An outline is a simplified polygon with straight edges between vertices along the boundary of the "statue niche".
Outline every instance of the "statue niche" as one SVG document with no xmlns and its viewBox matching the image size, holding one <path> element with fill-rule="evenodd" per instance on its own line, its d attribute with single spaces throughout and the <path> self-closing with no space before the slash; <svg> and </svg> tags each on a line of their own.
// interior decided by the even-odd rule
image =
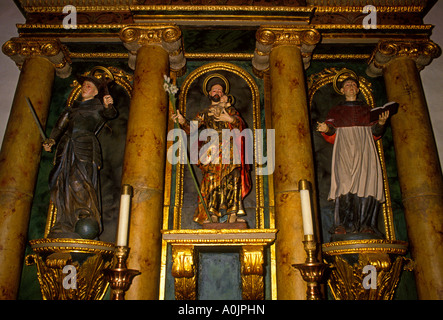
<svg viewBox="0 0 443 320">
<path fill-rule="evenodd" d="M 359 77 L 351 70 L 346 69 L 338 70 L 331 68 L 310 77 L 310 84 L 309 99 L 311 108 L 312 124 L 316 131 L 313 136 L 316 164 L 323 235 L 325 242 L 332 241 L 370 239 L 389 239 L 393 233 L 391 229 L 392 213 L 382 146 L 380 138 L 383 134 L 386 126 L 386 119 L 372 122 L 367 124 L 340 124 L 332 125 L 336 119 L 340 119 L 336 112 L 347 113 L 342 117 L 349 117 L 350 111 L 366 115 L 368 109 L 375 107 L 374 98 L 371 91 L 371 85 L 365 78 Z M 350 163 L 344 163 L 346 157 L 351 158 L 353 141 L 337 146 L 335 139 L 336 128 L 351 135 L 345 136 L 343 132 L 342 138 L 359 136 L 358 150 L 363 150 L 362 144 L 367 148 L 363 153 L 368 160 L 362 161 L 349 178 L 340 166 L 349 167 Z M 355 91 L 355 99 L 351 101 L 343 94 L 347 90 Z M 352 121 L 363 121 L 356 115 Z M 344 88 L 345 84 L 354 88 Z M 350 149 L 343 149 L 346 144 Z M 353 108 L 346 112 L 345 108 Z M 367 139 L 362 142 L 360 139 Z"/>
<path fill-rule="evenodd" d="M 113 67 L 106 68 L 98 66 L 83 74 L 73 83 L 74 88 L 68 97 L 67 106 L 60 116 L 48 139 L 45 143 L 45 149 L 50 151 L 52 146 L 56 147 L 54 166 L 49 178 L 51 197 L 45 236 L 51 238 L 69 238 L 100 239 L 101 241 L 114 242 L 118 216 L 122 168 L 131 90 L 130 77 L 120 70 Z M 93 98 L 85 101 L 84 95 L 86 85 L 90 85 L 93 90 L 97 89 L 96 94 Z M 108 99 L 109 107 L 104 107 L 102 100 L 106 102 L 106 97 L 112 97 Z"/>
<path fill-rule="evenodd" d="M 226 63 L 213 63 L 201 67 L 193 71 L 186 79 L 181 88 L 179 100 L 179 111 L 187 121 L 181 127 L 190 134 L 190 120 L 197 120 L 200 127 L 197 139 L 204 140 L 201 134 L 202 130 L 209 128 L 219 132 L 219 147 L 220 165 L 202 164 L 203 157 L 210 152 L 200 152 L 204 149 L 209 150 L 208 146 L 212 143 L 212 138 L 199 142 L 198 163 L 193 164 L 194 171 L 201 188 L 209 213 L 209 218 L 205 211 L 193 183 L 191 175 L 185 165 L 178 166 L 177 172 L 183 175 L 183 180 L 177 179 L 176 192 L 183 194 L 183 201 L 179 214 L 175 216 L 174 223 L 182 228 L 191 229 L 199 228 L 194 222 L 202 224 L 203 228 L 212 228 L 216 225 L 221 228 L 242 228 L 241 224 L 246 222 L 249 229 L 258 226 L 256 214 L 262 206 L 256 203 L 256 191 L 262 182 L 257 183 L 257 179 L 252 164 L 254 150 L 250 152 L 244 149 L 244 139 L 240 148 L 244 153 L 238 155 L 242 160 L 234 166 L 232 157 L 236 157 L 234 147 L 235 142 L 240 147 L 240 141 L 235 141 L 236 137 L 230 138 L 229 143 L 222 143 L 222 129 L 238 129 L 241 133 L 245 128 L 251 135 L 245 135 L 245 139 L 249 138 L 255 150 L 254 131 L 259 122 L 259 96 L 257 87 L 252 77 L 239 67 Z M 222 148 L 231 147 L 229 164 L 222 164 Z M 221 90 L 222 100 L 218 103 L 213 103 L 211 90 Z M 221 168 L 219 179 L 221 183 L 212 183 L 211 179 L 219 177 L 211 170 L 217 167 Z M 192 153 L 191 147 L 192 139 L 188 139 L 188 147 Z M 222 118 L 224 113 L 227 121 L 215 121 Z M 222 199 L 227 195 L 233 199 Z"/>
</svg>

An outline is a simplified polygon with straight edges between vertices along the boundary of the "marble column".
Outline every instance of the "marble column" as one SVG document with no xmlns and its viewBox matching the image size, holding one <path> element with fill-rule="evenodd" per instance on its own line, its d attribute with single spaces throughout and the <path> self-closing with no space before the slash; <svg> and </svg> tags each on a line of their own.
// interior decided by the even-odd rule
<svg viewBox="0 0 443 320">
<path fill-rule="evenodd" d="M 0 275 L 0 300 L 17 298 L 23 262 L 23 257 L 26 245 L 30 214 L 39 165 L 42 146 L 42 139 L 36 124 L 26 102 L 25 97 L 29 98 L 32 103 L 41 124 L 45 126 L 48 115 L 52 89 L 56 69 L 54 62 L 59 60 L 60 47 L 58 41 L 38 40 L 29 41 L 17 38 L 6 42 L 3 46 L 3 53 L 9 56 L 21 67 L 21 71 L 15 94 L 0 153 Z M 60 73 L 67 77 L 70 71 L 69 67 Z"/>
<path fill-rule="evenodd" d="M 418 69 L 423 67 L 440 54 L 440 48 L 431 41 L 389 41 L 379 43 L 374 61 L 370 66 L 369 74 L 378 67 L 382 72 L 385 82 L 388 100 L 399 102 L 399 112 L 391 118 L 391 124 L 399 178 L 411 252 L 413 258 L 415 262 L 415 272 L 418 294 L 420 299 L 443 299 L 443 179 L 437 151 L 425 98 Z"/>
<path fill-rule="evenodd" d="M 123 169 L 122 184 L 129 184 L 134 188 L 129 231 L 129 249 L 128 268 L 139 270 L 141 274 L 135 278 L 126 295 L 127 300 L 149 300 L 158 299 L 159 295 L 160 268 L 161 264 L 161 236 L 164 190 L 164 175 L 165 169 L 168 108 L 168 97 L 163 88 L 164 74 L 169 76 L 170 64 L 168 51 L 164 49 L 163 42 L 172 45 L 177 42 L 181 35 L 180 29 L 172 27 L 168 28 L 151 26 L 143 28 L 129 27 L 122 29 L 120 36 L 126 47 L 131 50 L 130 64 L 135 68 L 133 89 L 128 124 Z"/>
<path fill-rule="evenodd" d="M 292 299 L 305 300 L 307 287 L 299 272 L 293 269 L 291 264 L 302 263 L 306 260 L 306 253 L 303 246 L 303 227 L 300 194 L 298 188 L 298 181 L 305 178 L 315 186 L 315 175 L 307 99 L 304 75 L 304 67 L 309 66 L 309 57 L 315 45 L 320 39 L 320 34 L 315 30 L 305 30 L 296 28 L 280 27 L 261 27 L 257 33 L 257 48 L 253 63 L 256 69 L 269 67 L 271 87 L 272 125 L 275 131 L 275 169 L 274 176 L 276 227 L 278 230 L 276 242 L 276 258 L 277 298 L 285 300 Z M 265 53 L 269 53 L 269 60 L 264 59 Z"/>
</svg>

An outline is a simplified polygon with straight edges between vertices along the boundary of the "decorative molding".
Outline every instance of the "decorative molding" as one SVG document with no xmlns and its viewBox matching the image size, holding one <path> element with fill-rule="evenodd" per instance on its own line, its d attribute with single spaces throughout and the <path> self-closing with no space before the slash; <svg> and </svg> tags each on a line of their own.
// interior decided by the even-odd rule
<svg viewBox="0 0 443 320">
<path fill-rule="evenodd" d="M 144 45 L 159 45 L 169 53 L 170 67 L 173 71 L 180 71 L 186 66 L 186 60 L 184 56 L 182 40 L 182 33 L 179 27 L 173 25 L 151 24 L 144 25 L 128 25 L 120 30 L 119 36 L 125 47 L 130 51 L 129 56 L 129 66 L 135 70 L 136 51 Z"/>
<path fill-rule="evenodd" d="M 425 6 L 428 1 L 418 0 L 373 0 L 368 3 L 370 1 L 352 0 L 307 0 L 307 5 L 314 6 L 322 6 L 326 7 L 343 6 L 348 7 L 353 6 L 360 7 L 360 8 L 368 4 L 376 6 Z"/>
<path fill-rule="evenodd" d="M 430 40 L 398 40 L 395 39 L 391 40 L 380 40 L 375 49 L 369 62 L 369 65 L 366 71 L 367 75 L 373 77 L 382 76 L 383 68 L 392 60 L 399 57 L 405 57 L 414 60 L 419 70 L 422 70 L 426 66 L 430 64 L 433 60 L 441 55 L 441 49 L 437 44 Z"/>
<path fill-rule="evenodd" d="M 303 27 L 292 26 L 288 27 L 284 26 L 264 26 L 259 28 L 256 34 L 256 48 L 252 62 L 255 69 L 260 72 L 269 68 L 269 55 L 273 48 L 283 45 L 290 45 L 299 47 L 301 51 L 304 65 L 306 70 L 309 67 L 312 53 L 317 43 L 319 43 L 321 39 L 321 34 L 315 29 Z"/>
<path fill-rule="evenodd" d="M 66 48 L 61 43 L 59 39 L 45 38 L 13 38 L 7 41 L 2 47 L 2 52 L 13 60 L 19 68 L 21 68 L 26 59 L 33 56 L 40 56 L 45 58 L 55 65 L 57 77 L 66 78 L 71 74 L 71 62 Z"/>
</svg>

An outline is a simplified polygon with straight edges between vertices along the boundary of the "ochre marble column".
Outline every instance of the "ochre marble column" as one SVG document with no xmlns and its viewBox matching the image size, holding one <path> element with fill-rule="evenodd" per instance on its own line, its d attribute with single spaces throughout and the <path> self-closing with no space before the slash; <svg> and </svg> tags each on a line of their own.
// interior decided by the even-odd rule
<svg viewBox="0 0 443 320">
<path fill-rule="evenodd" d="M 161 232 L 163 207 L 164 179 L 168 106 L 167 96 L 163 88 L 163 75 L 169 75 L 169 67 L 168 54 L 161 46 L 153 45 L 146 45 L 138 49 L 134 77 L 134 84 L 129 116 L 123 170 L 122 184 L 130 184 L 134 189 L 130 223 L 128 268 L 140 270 L 141 274 L 135 278 L 131 287 L 126 295 L 126 299 L 158 299 L 161 256 Z"/>
<path fill-rule="evenodd" d="M 26 244 L 29 220 L 33 196 L 38 170 L 42 146 L 42 139 L 29 109 L 26 103 L 25 96 L 29 97 L 42 124 L 45 125 L 47 119 L 55 70 L 54 64 L 45 58 L 38 56 L 34 56 L 26 59 L 23 64 L 3 142 L 0 154 L 0 300 L 7 299 L 16 299 L 18 292 L 23 261 L 23 257 Z"/>
<path fill-rule="evenodd" d="M 185 62 L 181 45 L 181 32 L 179 28 L 173 25 L 153 25 L 127 26 L 120 31 L 120 37 L 126 47 L 130 52 L 129 64 L 134 70 L 134 81 L 128 123 L 123 169 L 122 184 L 129 184 L 134 188 L 129 231 L 129 247 L 128 268 L 139 270 L 141 274 L 135 278 L 126 295 L 127 300 L 153 300 L 159 298 L 159 294 L 161 259 L 161 235 L 163 210 L 168 106 L 168 97 L 163 87 L 164 75 L 169 75 L 170 67 L 177 71 L 185 66 Z"/>
<path fill-rule="evenodd" d="M 391 118 L 391 123 L 399 178 L 411 252 L 415 263 L 415 272 L 418 294 L 420 299 L 443 299 L 443 181 L 441 169 L 426 102 L 417 66 L 422 61 L 429 63 L 431 58 L 439 55 L 439 49 L 432 41 L 426 42 L 403 42 L 399 41 L 379 45 L 379 55 L 383 55 L 385 61 L 382 69 L 389 101 L 395 101 L 400 104 L 398 113 Z M 395 50 L 395 55 L 388 54 Z M 391 58 L 386 63 L 386 56 Z"/>
<path fill-rule="evenodd" d="M 263 27 L 257 34 L 257 41 L 272 46 L 269 56 L 269 68 L 271 88 L 272 126 L 275 130 L 275 167 L 274 178 L 276 227 L 278 231 L 276 241 L 276 257 L 277 299 L 294 299 L 305 300 L 307 286 L 298 271 L 294 270 L 292 264 L 304 263 L 306 256 L 303 245 L 303 227 L 300 194 L 298 190 L 298 181 L 305 178 L 313 184 L 315 175 L 306 91 L 304 75 L 304 66 L 301 47 L 308 42 L 312 47 L 319 41 L 320 36 L 316 30 L 276 29 Z"/>
</svg>

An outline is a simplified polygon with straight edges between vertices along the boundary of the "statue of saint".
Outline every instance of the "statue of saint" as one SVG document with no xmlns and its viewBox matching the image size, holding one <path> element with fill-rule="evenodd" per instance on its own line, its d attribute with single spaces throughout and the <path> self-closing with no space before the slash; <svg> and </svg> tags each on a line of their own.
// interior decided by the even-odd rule
<svg viewBox="0 0 443 320">
<path fill-rule="evenodd" d="M 204 206 L 199 198 L 197 208 L 193 220 L 201 224 L 206 223 L 219 223 L 219 218 L 226 214 L 228 215 L 227 223 L 246 222 L 237 216 L 245 214 L 242 202 L 251 189 L 249 166 L 245 163 L 244 150 L 241 139 L 234 139 L 233 143 L 222 141 L 222 130 L 226 129 L 230 130 L 237 129 L 241 132 L 246 126 L 238 111 L 228 101 L 226 89 L 229 85 L 226 78 L 220 75 L 216 76 L 210 74 L 204 83 L 204 91 L 207 95 L 210 102 L 208 107 L 200 111 L 193 120 L 198 123 L 198 128 L 205 129 L 212 129 L 217 131 L 219 138 L 217 142 L 218 146 L 209 146 L 206 152 L 199 159 L 197 165 L 202 173 L 202 180 L 200 184 L 201 193 L 211 218 L 208 219 Z M 184 131 L 190 134 L 190 122 L 178 112 L 170 117 L 174 121 L 178 120 Z M 223 148 L 229 148 L 231 157 L 229 164 L 222 160 Z M 233 162 L 234 152 L 240 152 L 241 164 Z M 219 161 L 213 161 L 217 157 Z M 204 144 L 200 140 L 199 144 Z M 237 144 L 235 149 L 233 144 Z"/>
<path fill-rule="evenodd" d="M 52 238 L 79 238 L 96 239 L 102 230 L 101 215 L 101 207 L 99 183 L 99 171 L 102 165 L 101 160 L 101 150 L 97 135 L 106 121 L 116 117 L 117 112 L 113 105 L 113 99 L 107 92 L 107 84 L 105 80 L 98 79 L 93 76 L 83 76 L 78 78 L 81 85 L 81 100 L 74 101 L 73 106 L 65 109 L 58 119 L 49 137 L 43 144 L 45 151 L 51 152 L 52 147 L 56 145 L 54 166 L 49 176 L 50 198 L 56 209 L 56 220 L 47 237 Z"/>
<path fill-rule="evenodd" d="M 331 184 L 328 200 L 335 200 L 334 221 L 332 233 L 337 234 L 355 233 L 366 234 L 370 237 L 383 237 L 377 227 L 377 220 L 380 204 L 385 201 L 382 172 L 375 143 L 374 141 L 381 138 L 385 130 L 386 122 L 389 116 L 389 111 L 383 112 L 376 121 L 370 122 L 370 106 L 356 98 L 359 92 L 359 80 L 353 77 L 348 77 L 341 84 L 340 92 L 346 97 L 344 101 L 330 110 L 325 121 L 317 124 L 317 129 L 327 141 L 334 144 L 332 157 Z"/>
</svg>

